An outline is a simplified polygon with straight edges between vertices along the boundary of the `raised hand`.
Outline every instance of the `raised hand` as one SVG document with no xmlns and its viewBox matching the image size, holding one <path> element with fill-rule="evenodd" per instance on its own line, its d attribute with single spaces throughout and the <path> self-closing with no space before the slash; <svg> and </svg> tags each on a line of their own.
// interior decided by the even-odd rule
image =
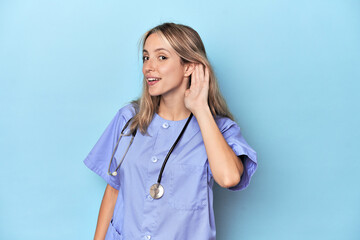
<svg viewBox="0 0 360 240">
<path fill-rule="evenodd" d="M 193 72 L 191 75 L 191 84 L 190 88 L 185 91 L 185 96 L 184 100 L 186 108 L 187 108 L 196 115 L 197 111 L 205 109 L 209 107 L 208 104 L 209 79 L 209 72 L 207 67 L 206 66 L 204 71 L 204 66 L 201 64 L 196 64 Z"/>
</svg>

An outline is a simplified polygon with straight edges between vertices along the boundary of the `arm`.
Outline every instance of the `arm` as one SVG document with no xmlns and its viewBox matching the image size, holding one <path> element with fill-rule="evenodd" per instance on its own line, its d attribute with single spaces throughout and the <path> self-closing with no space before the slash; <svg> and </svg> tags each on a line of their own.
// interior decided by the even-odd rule
<svg viewBox="0 0 360 240">
<path fill-rule="evenodd" d="M 241 159 L 235 155 L 234 151 L 231 148 L 227 143 L 219 129 L 213 117 L 209 108 L 206 108 L 194 113 L 194 117 L 195 116 L 199 124 L 202 135 L 208 158 L 209 163 L 214 179 L 221 187 L 228 188 L 237 185 L 240 181 L 244 168 Z"/>
<path fill-rule="evenodd" d="M 185 105 L 195 116 L 199 124 L 207 154 L 210 167 L 215 181 L 222 187 L 227 188 L 237 185 L 240 182 L 244 169 L 241 159 L 235 155 L 235 153 L 227 143 L 219 129 L 211 113 L 208 103 L 209 79 L 209 72 L 208 67 L 204 69 L 202 64 L 196 64 L 194 70 L 191 74 L 191 87 L 185 91 L 185 97 L 184 99 Z"/>
<path fill-rule="evenodd" d="M 101 240 L 105 239 L 106 233 L 113 214 L 114 209 L 118 194 L 118 190 L 112 187 L 108 184 L 106 187 L 102 201 L 97 222 L 97 225 L 95 233 L 94 240 Z"/>
</svg>

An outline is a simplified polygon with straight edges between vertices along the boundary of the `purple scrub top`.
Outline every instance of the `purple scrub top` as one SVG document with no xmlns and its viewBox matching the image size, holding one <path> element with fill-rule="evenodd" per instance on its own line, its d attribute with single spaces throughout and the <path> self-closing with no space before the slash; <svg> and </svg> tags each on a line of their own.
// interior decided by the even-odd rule
<svg viewBox="0 0 360 240">
<path fill-rule="evenodd" d="M 159 199 L 154 199 L 149 195 L 150 186 L 157 182 L 160 170 L 167 153 L 178 136 L 187 120 L 173 121 L 163 119 L 156 112 L 148 128 L 148 135 L 137 131 L 135 138 L 118 171 L 117 176 L 110 176 L 107 172 L 111 156 L 122 129 L 128 120 L 135 115 L 135 111 L 130 103 L 119 110 L 84 161 L 86 166 L 103 178 L 110 185 L 119 191 L 112 219 L 105 240 L 170 240 L 204 240 L 215 239 L 216 233 L 213 205 L 213 192 L 212 188 L 214 183 L 200 129 L 195 115 L 191 120 L 186 130 L 169 158 L 162 176 L 161 184 L 164 188 L 164 195 Z M 238 185 L 228 189 L 232 190 L 241 190 L 247 187 L 257 167 L 257 154 L 247 143 L 243 137 L 237 124 L 228 118 L 218 117 L 215 120 L 225 139 L 237 156 L 245 155 L 243 159 L 244 172 Z M 131 135 L 122 137 L 115 153 L 110 172 L 114 171 L 122 157 L 131 139 Z"/>
</svg>

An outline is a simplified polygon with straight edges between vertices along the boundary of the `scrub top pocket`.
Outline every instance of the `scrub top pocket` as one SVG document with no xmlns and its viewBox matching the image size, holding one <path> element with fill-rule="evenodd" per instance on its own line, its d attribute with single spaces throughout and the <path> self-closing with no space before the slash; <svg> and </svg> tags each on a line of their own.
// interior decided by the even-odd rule
<svg viewBox="0 0 360 240">
<path fill-rule="evenodd" d="M 192 164 L 175 164 L 172 168 L 170 178 L 169 201 L 170 206 L 178 210 L 199 210 L 204 208 L 207 204 L 207 169 L 203 166 L 196 165 Z"/>
<path fill-rule="evenodd" d="M 105 240 L 123 240 L 123 237 L 121 233 L 117 231 L 114 225 L 113 224 L 113 219 L 112 219 L 109 225 L 109 227 L 107 233 L 105 237 Z"/>
</svg>

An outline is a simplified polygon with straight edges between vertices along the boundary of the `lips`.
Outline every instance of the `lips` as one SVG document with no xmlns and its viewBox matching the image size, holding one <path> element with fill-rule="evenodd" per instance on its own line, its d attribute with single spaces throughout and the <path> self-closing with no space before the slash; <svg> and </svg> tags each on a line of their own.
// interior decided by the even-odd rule
<svg viewBox="0 0 360 240">
<path fill-rule="evenodd" d="M 157 82 L 161 80 L 161 78 L 151 77 L 146 77 L 147 81 L 149 85 L 153 85 L 157 83 Z"/>
</svg>

